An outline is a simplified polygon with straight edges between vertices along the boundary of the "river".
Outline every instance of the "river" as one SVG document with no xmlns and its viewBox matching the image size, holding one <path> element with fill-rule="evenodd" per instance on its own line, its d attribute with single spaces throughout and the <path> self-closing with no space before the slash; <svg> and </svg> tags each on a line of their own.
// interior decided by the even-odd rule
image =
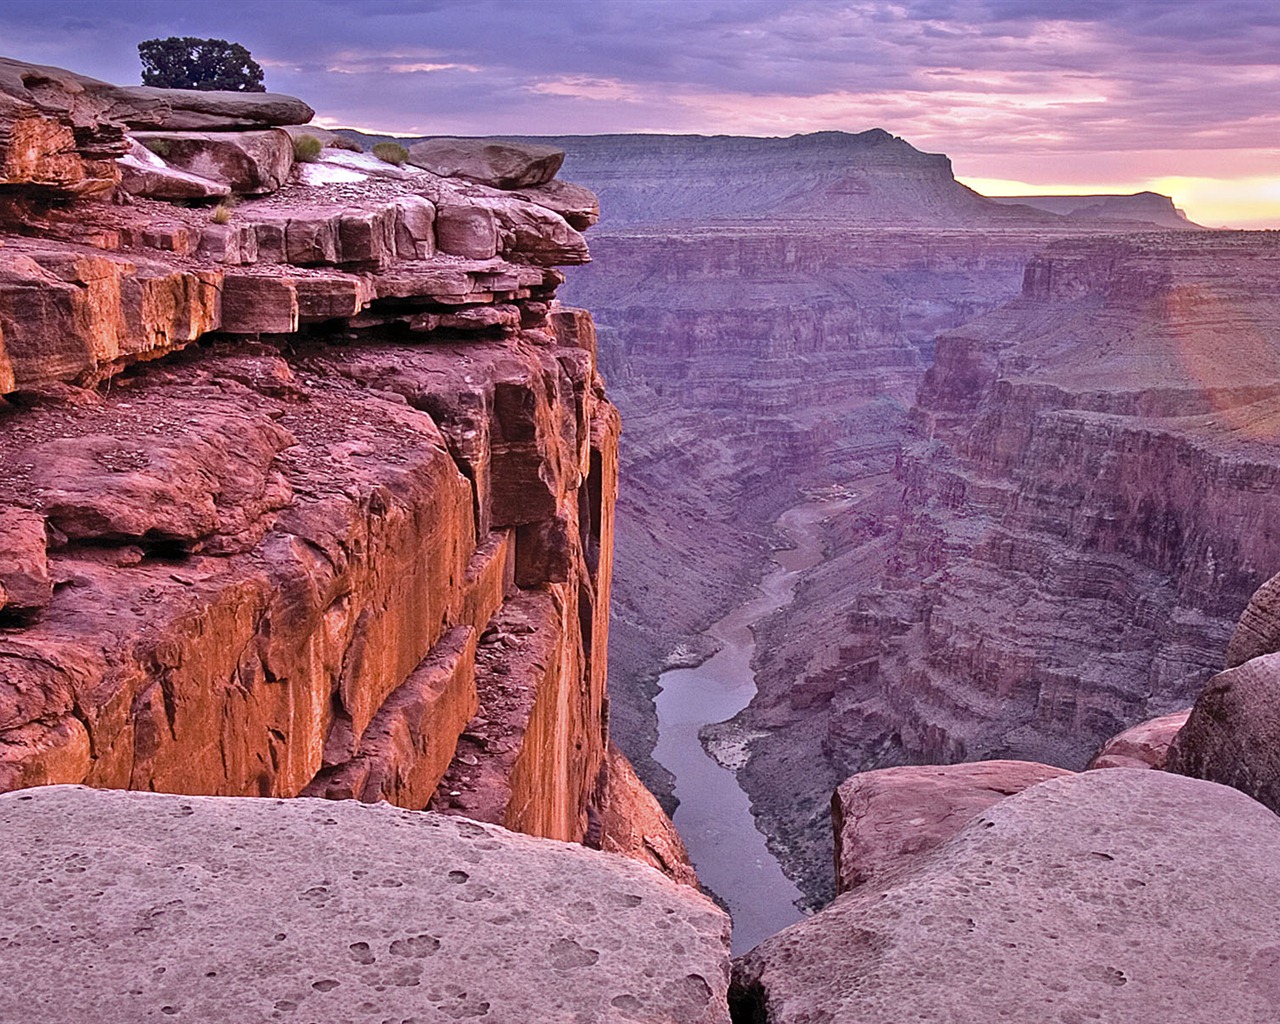
<svg viewBox="0 0 1280 1024">
<path fill-rule="evenodd" d="M 755 595 L 709 628 L 707 633 L 722 645 L 719 651 L 697 667 L 668 670 L 659 677 L 660 692 L 655 699 L 659 726 L 654 758 L 673 774 L 679 804 L 674 819 L 703 885 L 725 902 L 733 918 L 733 951 L 740 954 L 803 916 L 796 904 L 803 894 L 784 874 L 755 824 L 747 797 L 733 773 L 708 756 L 698 736 L 701 726 L 729 719 L 746 706 L 757 691 L 750 664 L 756 647 L 751 627 L 791 601 L 799 573 L 823 559 L 820 522 L 848 504 L 842 500 L 812 501 L 789 510 L 776 523 L 794 547 L 773 553 L 774 568 L 764 576 Z"/>
</svg>

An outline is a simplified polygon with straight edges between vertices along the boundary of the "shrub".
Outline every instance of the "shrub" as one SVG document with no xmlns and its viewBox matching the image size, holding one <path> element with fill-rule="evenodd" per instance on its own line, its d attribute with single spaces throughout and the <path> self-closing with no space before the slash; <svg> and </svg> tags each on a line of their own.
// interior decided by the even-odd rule
<svg viewBox="0 0 1280 1024">
<path fill-rule="evenodd" d="M 232 208 L 229 203 L 223 202 L 215 207 L 210 218 L 212 223 L 222 225 L 226 224 L 230 221 L 232 214 Z"/>
<path fill-rule="evenodd" d="M 320 139 L 313 135 L 300 135 L 293 140 L 294 157 L 296 161 L 309 163 L 317 161 L 323 148 Z"/>
<path fill-rule="evenodd" d="M 162 138 L 149 138 L 142 142 L 146 149 L 163 159 L 167 158 L 172 152 L 172 143 L 170 139 Z"/>
<path fill-rule="evenodd" d="M 383 142 L 374 145 L 371 151 L 373 155 L 384 162 L 398 166 L 404 164 L 409 155 L 407 150 L 399 144 L 391 142 Z"/>
</svg>

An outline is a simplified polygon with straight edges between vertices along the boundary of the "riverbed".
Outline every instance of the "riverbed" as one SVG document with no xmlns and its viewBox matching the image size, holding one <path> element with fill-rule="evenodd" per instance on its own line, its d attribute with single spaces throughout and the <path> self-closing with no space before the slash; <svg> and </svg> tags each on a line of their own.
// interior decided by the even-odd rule
<svg viewBox="0 0 1280 1024">
<path fill-rule="evenodd" d="M 748 799 L 733 773 L 706 754 L 698 734 L 702 726 L 728 719 L 743 709 L 757 692 L 751 662 L 756 647 L 751 627 L 790 602 L 800 573 L 820 562 L 823 556 L 820 523 L 848 503 L 840 499 L 809 502 L 786 511 L 777 522 L 778 531 L 794 546 L 773 553 L 773 567 L 762 580 L 755 595 L 710 627 L 706 633 L 720 644 L 720 651 L 696 667 L 672 669 L 659 676 L 660 693 L 655 699 L 660 733 L 653 757 L 675 776 L 675 794 L 680 802 L 674 818 L 703 884 L 727 906 L 733 918 L 733 949 L 737 955 L 804 916 L 795 904 L 803 895 L 784 874 L 755 824 Z"/>
</svg>

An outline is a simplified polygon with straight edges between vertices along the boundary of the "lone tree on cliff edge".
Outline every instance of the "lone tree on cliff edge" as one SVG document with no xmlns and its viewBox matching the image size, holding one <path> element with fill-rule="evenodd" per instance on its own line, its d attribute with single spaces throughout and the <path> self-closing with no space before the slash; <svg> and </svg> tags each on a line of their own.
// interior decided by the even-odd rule
<svg viewBox="0 0 1280 1024">
<path fill-rule="evenodd" d="M 244 46 L 224 40 L 188 37 L 145 40 L 137 45 L 143 67 L 142 82 L 146 86 L 207 91 L 220 90 L 247 92 L 264 92 L 263 70 Z"/>
</svg>

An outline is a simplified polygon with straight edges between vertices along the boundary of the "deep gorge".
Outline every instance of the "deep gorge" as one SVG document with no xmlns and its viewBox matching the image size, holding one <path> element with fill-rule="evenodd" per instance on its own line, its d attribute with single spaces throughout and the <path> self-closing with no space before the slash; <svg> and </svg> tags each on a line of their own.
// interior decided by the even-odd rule
<svg viewBox="0 0 1280 1024">
<path fill-rule="evenodd" d="M 1152 194 L 1054 211 L 988 200 L 954 181 L 949 161 L 880 130 L 771 139 L 623 136 L 409 142 L 404 165 L 353 150 L 294 97 L 137 89 L 0 57 L 0 871 L 10 888 L 0 919 L 0 1019 L 55 1024 L 115 1018 L 547 1021 L 728 1024 L 941 1018 L 960 998 L 965 1019 L 1193 1019 L 1168 1003 L 1189 978 L 1213 977 L 1212 1012 L 1259 1024 L 1275 1019 L 1273 909 L 1280 901 L 1274 711 L 1280 668 L 1276 483 L 1280 468 L 1280 245 L 1273 234 L 1200 231 Z M 757 861 L 779 882 L 772 906 L 750 907 Z M 712 888 L 745 922 L 732 948 L 730 919 L 699 887 Z"/>
</svg>

